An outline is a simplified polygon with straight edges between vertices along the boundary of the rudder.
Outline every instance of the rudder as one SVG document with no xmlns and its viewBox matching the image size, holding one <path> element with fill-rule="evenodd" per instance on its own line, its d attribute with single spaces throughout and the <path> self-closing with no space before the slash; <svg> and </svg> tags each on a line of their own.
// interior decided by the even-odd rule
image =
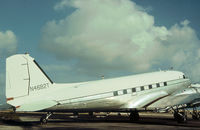
<svg viewBox="0 0 200 130">
<path fill-rule="evenodd" d="M 38 92 L 40 90 L 44 89 L 49 88 L 52 83 L 53 85 L 53 82 L 51 80 L 45 73 L 33 58 L 28 55 L 30 54 L 18 54 L 7 58 L 6 61 L 6 96 L 7 100 L 28 96 L 31 94 L 34 94 L 34 92 Z"/>
</svg>

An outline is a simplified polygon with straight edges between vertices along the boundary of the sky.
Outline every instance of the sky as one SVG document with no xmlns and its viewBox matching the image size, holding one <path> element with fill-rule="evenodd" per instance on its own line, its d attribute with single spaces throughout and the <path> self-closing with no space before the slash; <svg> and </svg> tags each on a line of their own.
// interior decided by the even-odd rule
<svg viewBox="0 0 200 130">
<path fill-rule="evenodd" d="M 200 15 L 199 0 L 107 0 L 30 0 L 0 0 L 0 86 L 1 90 L 0 95 L 4 95 L 5 87 L 5 59 L 10 55 L 28 52 L 35 59 L 54 82 L 76 82 L 100 79 L 103 74 L 105 78 L 109 78 L 153 71 L 173 69 L 184 72 L 193 82 L 199 82 L 200 72 Z"/>
</svg>

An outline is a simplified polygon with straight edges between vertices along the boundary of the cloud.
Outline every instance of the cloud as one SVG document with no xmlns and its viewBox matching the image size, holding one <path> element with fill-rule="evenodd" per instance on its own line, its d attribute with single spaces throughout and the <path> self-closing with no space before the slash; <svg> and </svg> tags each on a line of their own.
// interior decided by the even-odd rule
<svg viewBox="0 0 200 130">
<path fill-rule="evenodd" d="M 0 29 L 0 90 L 1 88 L 0 97 L 1 97 L 0 101 L 3 101 L 5 96 L 5 60 L 4 62 L 5 58 L 6 57 L 16 52 L 17 46 L 17 39 L 15 34 L 11 30 L 1 31 Z"/>
<path fill-rule="evenodd" d="M 0 93 L 0 97 L 1 97 L 6 94 L 4 93 L 5 91 L 5 78 L 4 74 L 0 73 L 0 91 L 1 89 Z M 1 100 L 0 99 L 0 101 L 1 101 Z"/>
<path fill-rule="evenodd" d="M 1 88 L 4 83 L 4 75 L 2 74 L 0 74 L 0 82 Z"/>
<path fill-rule="evenodd" d="M 61 0 L 63 1 L 57 3 L 54 7 L 55 10 L 61 10 L 65 8 L 65 7 L 70 5 L 70 1 L 65 0 Z"/>
<path fill-rule="evenodd" d="M 46 73 L 47 71 L 47 76 L 48 74 L 51 79 L 51 80 L 58 83 L 59 82 L 63 83 L 64 82 L 75 82 L 80 81 L 78 82 L 89 80 L 101 79 L 100 78 L 101 75 L 95 75 L 95 78 L 93 74 L 93 78 L 92 78 L 88 76 L 86 71 L 85 70 L 71 65 L 57 64 L 49 64 L 47 65 L 41 65 L 41 66 Z"/>
<path fill-rule="evenodd" d="M 192 67 L 200 63 L 199 57 L 200 53 L 199 40 L 194 29 L 189 26 L 189 20 L 185 20 L 178 24 L 173 25 L 170 29 L 163 26 L 156 26 L 154 23 L 154 17 L 148 13 L 145 9 L 129 0 L 83 0 L 63 0 L 55 5 L 54 10 L 60 10 L 70 7 L 76 8 L 74 12 L 62 19 L 58 20 L 53 20 L 46 23 L 42 30 L 42 36 L 40 44 L 41 48 L 55 55 L 59 58 L 67 61 L 76 60 L 76 67 L 80 68 L 90 74 L 100 73 L 125 72 L 131 72 L 135 73 L 155 70 L 155 68 L 168 68 L 172 66 L 177 69 L 188 72 L 188 67 Z M 199 74 L 192 74 L 189 76 L 194 77 Z"/>
<path fill-rule="evenodd" d="M 2 31 L 0 31 L 0 56 L 4 55 L 3 56 L 9 55 L 15 52 L 16 52 L 17 44 L 17 39 L 15 35 L 11 30 L 8 30 L 4 32 Z"/>
<path fill-rule="evenodd" d="M 69 71 L 70 69 L 70 67 L 65 65 L 49 64 L 51 65 L 42 65 L 42 68 L 45 70 L 50 72 L 51 71 Z"/>
</svg>

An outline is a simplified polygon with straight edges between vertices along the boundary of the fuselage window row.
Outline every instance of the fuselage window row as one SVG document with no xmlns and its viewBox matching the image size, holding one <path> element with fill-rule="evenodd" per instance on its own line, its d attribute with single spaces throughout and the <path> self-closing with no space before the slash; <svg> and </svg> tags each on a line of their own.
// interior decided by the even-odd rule
<svg viewBox="0 0 200 130">
<path fill-rule="evenodd" d="M 145 90 L 145 88 L 144 86 L 140 86 L 142 87 L 136 87 L 131 89 L 131 91 L 132 93 L 139 92 L 138 90 L 137 92 L 137 88 L 140 88 L 140 91 L 143 91 Z M 118 96 L 118 94 L 119 96 L 118 91 L 114 91 L 113 94 L 114 96 Z M 153 87 L 153 85 L 148 85 L 147 84 L 148 88 L 146 88 L 147 89 L 152 89 Z M 155 84 L 157 88 L 161 87 L 160 83 L 157 83 Z M 128 94 L 127 89 L 124 89 L 123 92 L 123 94 Z M 167 82 L 163 82 L 163 86 L 167 86 Z"/>
<path fill-rule="evenodd" d="M 143 88 L 142 86 L 140 86 L 138 87 L 125 89 L 119 90 L 112 92 L 110 92 L 102 94 L 97 95 L 89 96 L 82 98 L 84 97 L 74 99 L 70 99 L 62 101 L 64 103 L 80 102 L 85 101 L 93 100 L 104 98 L 109 98 L 114 96 L 118 96 L 122 95 L 135 93 L 138 92 L 142 92 L 141 89 L 141 87 Z M 183 82 L 184 81 L 173 82 L 175 81 L 169 81 L 167 82 L 162 82 L 158 83 L 160 84 L 160 87 L 171 86 L 171 85 Z M 156 88 L 156 83 L 149 85 L 144 85 L 144 89 L 145 90 L 156 89 L 157 87 Z"/>
</svg>

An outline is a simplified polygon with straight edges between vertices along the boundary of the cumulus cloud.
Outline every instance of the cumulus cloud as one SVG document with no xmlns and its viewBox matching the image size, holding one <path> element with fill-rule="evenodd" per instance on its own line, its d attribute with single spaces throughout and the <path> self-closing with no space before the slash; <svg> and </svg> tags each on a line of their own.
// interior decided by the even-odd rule
<svg viewBox="0 0 200 130">
<path fill-rule="evenodd" d="M 89 75 L 87 75 L 88 72 L 81 68 L 66 64 L 49 64 L 47 65 L 41 65 L 41 66 L 44 70 L 48 74 L 52 81 L 57 82 L 62 82 L 60 83 L 67 82 L 75 82 L 80 81 L 78 82 L 89 80 L 101 79 L 100 78 L 101 75 L 95 75 L 94 77 L 94 74 L 92 79 Z"/>
<path fill-rule="evenodd" d="M 49 65 L 41 65 L 43 66 L 41 67 L 47 71 L 69 71 L 71 68 L 69 66 L 63 65 L 51 64 Z"/>
<path fill-rule="evenodd" d="M 11 30 L 8 30 L 4 32 L 2 31 L 0 31 L 0 56 L 4 55 L 3 56 L 9 55 L 15 52 L 17 47 L 17 39 L 15 35 Z"/>
<path fill-rule="evenodd" d="M 0 74 L 0 87 L 1 85 L 1 88 L 4 83 L 4 79 L 5 79 L 3 74 Z"/>
<path fill-rule="evenodd" d="M 154 17 L 148 13 L 145 9 L 137 5 L 133 2 L 129 0 L 63 0 L 55 5 L 54 10 L 61 10 L 67 7 L 71 7 L 76 8 L 74 12 L 62 19 L 49 21 L 43 28 L 40 47 L 47 51 L 52 53 L 61 59 L 69 61 L 72 60 L 76 60 L 77 66 L 75 66 L 85 70 L 89 73 L 107 73 L 120 70 L 124 71 L 137 73 L 140 72 L 150 71 L 156 68 L 168 68 L 171 66 L 180 70 L 188 71 L 188 67 L 192 67 L 191 63 L 199 64 L 200 49 L 199 44 L 199 40 L 194 29 L 189 26 L 189 20 L 180 21 L 180 24 L 176 24 L 169 29 L 164 26 L 156 26 L 154 23 Z M 194 77 L 194 73 L 190 75 Z"/>
<path fill-rule="evenodd" d="M 3 75 L 1 71 L 0 76 L 0 91 L 1 89 L 0 93 L 0 97 L 1 97 L 6 94 L 4 93 L 5 91 L 5 78 L 4 73 Z M 0 101 L 1 101 L 1 100 L 0 99 Z"/>
</svg>

